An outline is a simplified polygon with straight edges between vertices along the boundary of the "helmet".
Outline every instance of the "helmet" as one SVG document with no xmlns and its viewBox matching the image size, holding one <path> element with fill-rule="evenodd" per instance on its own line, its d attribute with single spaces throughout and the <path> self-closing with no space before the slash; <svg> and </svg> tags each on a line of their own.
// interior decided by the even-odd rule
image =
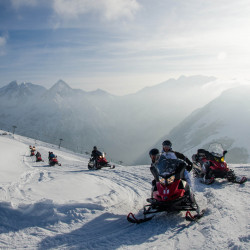
<svg viewBox="0 0 250 250">
<path fill-rule="evenodd" d="M 97 147 L 95 146 L 92 148 L 95 150 L 97 150 Z"/>
<path fill-rule="evenodd" d="M 162 146 L 169 146 L 171 149 L 172 145 L 172 144 L 170 140 L 165 140 L 164 142 L 163 140 Z"/>
<path fill-rule="evenodd" d="M 150 150 L 149 153 L 150 157 L 151 155 L 155 155 L 159 154 L 159 150 L 156 148 L 154 148 Z"/>
</svg>

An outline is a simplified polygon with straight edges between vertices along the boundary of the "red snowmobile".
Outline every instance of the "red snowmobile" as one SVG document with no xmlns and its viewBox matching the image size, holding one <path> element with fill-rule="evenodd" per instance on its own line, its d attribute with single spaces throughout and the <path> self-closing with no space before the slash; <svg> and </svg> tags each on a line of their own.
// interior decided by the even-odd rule
<svg viewBox="0 0 250 250">
<path fill-rule="evenodd" d="M 49 159 L 49 165 L 51 166 L 55 166 L 56 164 L 60 166 L 62 165 L 58 162 L 58 161 L 56 157 Z"/>
<path fill-rule="evenodd" d="M 43 160 L 41 156 L 40 152 L 37 151 L 36 156 L 35 154 L 36 158 L 36 162 L 44 161 Z"/>
<path fill-rule="evenodd" d="M 188 184 L 184 179 L 184 171 L 187 165 L 182 161 L 178 159 L 166 159 L 166 164 L 163 168 L 158 165 L 156 170 L 158 175 L 156 182 L 156 186 L 152 188 L 152 197 L 147 199 L 148 204 L 144 206 L 144 212 L 143 210 L 144 219 L 136 219 L 133 213 L 128 213 L 127 219 L 129 222 L 138 224 L 152 219 L 154 216 L 147 217 L 148 214 L 152 214 L 162 212 L 173 212 L 186 211 L 186 219 L 192 221 L 200 219 L 203 215 L 205 210 L 200 211 L 199 207 L 195 200 L 193 193 L 192 193 Z M 193 216 L 190 211 L 197 211 Z"/>
<path fill-rule="evenodd" d="M 37 158 L 36 156 L 36 162 L 38 162 L 43 161 L 41 157 L 42 156 L 38 156 Z"/>
<path fill-rule="evenodd" d="M 192 155 L 194 177 L 199 178 L 204 178 L 205 174 L 209 176 L 210 179 L 221 178 L 226 179 L 230 182 L 237 183 L 241 184 L 247 181 L 247 178 L 245 176 L 241 177 L 237 177 L 232 169 L 229 168 L 225 160 L 225 156 L 227 152 L 227 151 L 223 149 L 222 145 L 218 143 L 215 143 L 210 145 L 208 150 L 202 149 L 198 149 L 196 154 Z"/>
<path fill-rule="evenodd" d="M 112 169 L 115 168 L 115 165 L 111 165 L 107 160 L 104 153 L 102 155 L 98 156 L 98 158 L 96 159 L 92 157 L 90 159 L 88 163 L 88 169 L 91 170 L 95 170 L 100 169 L 104 167 L 108 167 Z"/>
</svg>

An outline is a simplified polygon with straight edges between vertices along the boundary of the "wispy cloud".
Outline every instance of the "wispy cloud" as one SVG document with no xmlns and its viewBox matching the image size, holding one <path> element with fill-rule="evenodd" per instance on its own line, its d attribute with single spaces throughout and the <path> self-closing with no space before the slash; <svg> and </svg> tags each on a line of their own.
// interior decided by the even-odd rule
<svg viewBox="0 0 250 250">
<path fill-rule="evenodd" d="M 38 4 L 38 0 L 11 0 L 11 3 L 13 7 L 17 9 L 24 6 L 36 6 Z"/>
<path fill-rule="evenodd" d="M 139 3 L 135 0 L 94 0 L 96 1 L 90 0 L 54 0 L 53 5 L 54 11 L 63 18 L 76 18 L 87 13 L 96 13 L 107 20 L 115 20 L 123 17 L 128 18 L 132 18 L 137 11 L 140 7 Z"/>
<path fill-rule="evenodd" d="M 8 36 L 9 35 L 2 35 L 4 36 L 0 36 L 0 56 L 6 55 L 5 54 L 5 47 L 7 42 Z"/>
<path fill-rule="evenodd" d="M 0 37 L 0 47 L 1 47 L 5 46 L 6 42 L 6 37 Z"/>
<path fill-rule="evenodd" d="M 181 0 L 177 1 L 169 0 L 160 1 L 140 0 L 6 0 L 0 1 L 0 31 L 7 31 L 9 36 L 0 33 L 0 47 L 1 59 L 0 76 L 12 81 L 13 73 L 25 75 L 39 74 L 39 78 L 45 75 L 54 79 L 58 74 L 58 78 L 77 79 L 86 78 L 90 85 L 94 82 L 100 84 L 105 81 L 110 82 L 113 76 L 114 83 L 119 82 L 119 76 L 137 85 L 144 84 L 154 77 L 156 82 L 170 75 L 191 74 L 228 75 L 243 74 L 249 75 L 250 59 L 250 35 L 249 31 L 250 21 L 249 13 L 250 9 L 249 0 L 223 0 L 219 1 Z M 157 81 L 157 75 L 162 76 Z M 152 78 L 148 74 L 152 74 Z"/>
</svg>

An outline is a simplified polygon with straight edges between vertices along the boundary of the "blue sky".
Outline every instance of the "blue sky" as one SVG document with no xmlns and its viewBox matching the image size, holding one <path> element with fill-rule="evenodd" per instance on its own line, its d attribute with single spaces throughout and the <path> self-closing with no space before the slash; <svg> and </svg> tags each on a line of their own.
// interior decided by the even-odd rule
<svg viewBox="0 0 250 250">
<path fill-rule="evenodd" d="M 249 78 L 250 58 L 250 4 L 249 0 L 135 0 L 0 0 L 0 86 L 6 85 L 13 80 L 30 82 L 50 88 L 59 78 L 65 81 L 73 88 L 79 88 L 88 91 L 100 88 L 114 94 L 121 95 L 134 92 L 146 86 L 157 84 L 173 77 L 198 74 L 220 77 L 242 77 Z"/>
</svg>

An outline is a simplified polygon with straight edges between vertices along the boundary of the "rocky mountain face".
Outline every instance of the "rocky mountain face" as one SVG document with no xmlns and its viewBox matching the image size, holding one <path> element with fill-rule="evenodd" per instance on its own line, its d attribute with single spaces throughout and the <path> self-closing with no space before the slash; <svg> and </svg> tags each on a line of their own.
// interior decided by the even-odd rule
<svg viewBox="0 0 250 250">
<path fill-rule="evenodd" d="M 63 138 L 62 146 L 79 152 L 91 151 L 94 144 L 107 153 L 108 158 L 117 161 L 122 161 L 126 164 L 131 164 L 148 148 L 160 138 L 167 134 L 192 112 L 198 107 L 202 107 L 215 98 L 223 91 L 219 82 L 213 77 L 196 76 L 188 77 L 183 76 L 176 80 L 171 79 L 155 86 L 146 88 L 134 94 L 118 97 L 101 90 L 90 92 L 71 88 L 68 84 L 60 80 L 49 89 L 29 83 L 18 84 L 14 81 L 0 89 L 0 128 L 10 130 L 13 125 L 17 126 L 16 133 L 56 144 Z"/>
</svg>

